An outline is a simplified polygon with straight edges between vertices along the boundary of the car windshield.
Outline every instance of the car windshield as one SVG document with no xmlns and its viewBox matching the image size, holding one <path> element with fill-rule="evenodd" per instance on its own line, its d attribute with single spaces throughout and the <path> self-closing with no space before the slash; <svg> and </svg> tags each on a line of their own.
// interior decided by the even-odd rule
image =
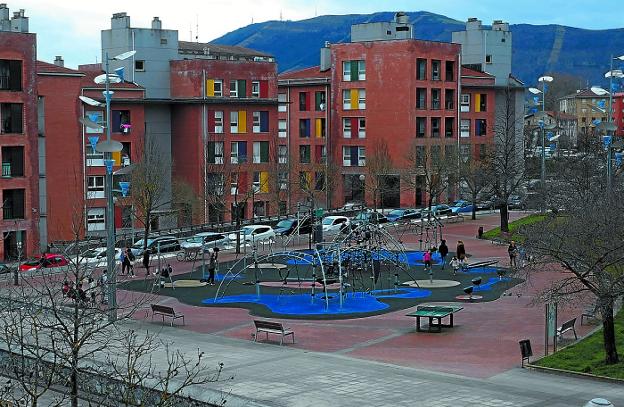
<svg viewBox="0 0 624 407">
<path fill-rule="evenodd" d="M 291 227 L 294 222 L 294 220 L 281 220 L 277 225 L 278 228 L 287 228 Z"/>
<path fill-rule="evenodd" d="M 100 252 L 99 250 L 91 249 L 86 251 L 81 255 L 85 258 L 95 258 Z"/>
<path fill-rule="evenodd" d="M 188 243 L 202 243 L 202 237 L 195 236 L 185 240 Z"/>
<path fill-rule="evenodd" d="M 251 235 L 253 233 L 254 229 L 255 228 L 245 227 L 243 229 L 242 227 L 241 233 L 245 235 Z"/>
<path fill-rule="evenodd" d="M 332 224 L 334 220 L 334 218 L 324 218 L 322 222 L 323 225 L 332 225 Z"/>
<path fill-rule="evenodd" d="M 370 214 L 369 213 L 361 212 L 354 218 L 357 220 L 368 220 L 370 218 Z"/>
<path fill-rule="evenodd" d="M 24 263 L 24 265 L 31 266 L 35 266 L 39 265 L 41 261 L 38 259 L 32 259 L 34 260 L 30 260 Z"/>
<path fill-rule="evenodd" d="M 389 213 L 390 216 L 402 216 L 405 212 L 405 210 L 394 210 Z"/>
<path fill-rule="evenodd" d="M 144 242 L 142 238 L 141 240 L 137 241 L 132 247 L 136 249 L 142 249 L 143 247 Z M 152 239 L 148 239 L 147 241 L 148 245 L 149 246 L 153 241 Z"/>
</svg>

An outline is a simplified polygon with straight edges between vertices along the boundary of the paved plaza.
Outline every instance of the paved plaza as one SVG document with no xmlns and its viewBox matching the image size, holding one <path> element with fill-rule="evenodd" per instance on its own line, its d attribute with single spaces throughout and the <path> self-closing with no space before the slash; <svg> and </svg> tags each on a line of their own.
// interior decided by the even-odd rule
<svg viewBox="0 0 624 407">
<path fill-rule="evenodd" d="M 208 400 L 217 400 L 224 394 L 228 395 L 227 405 L 254 406 L 364 406 L 402 405 L 448 406 L 581 406 L 589 399 L 599 396 L 609 399 L 617 406 L 624 406 L 624 385 L 548 374 L 520 369 L 519 339 L 531 339 L 535 356 L 544 354 L 544 306 L 532 304 L 533 294 L 555 277 L 545 273 L 513 287 L 496 301 L 465 303 L 455 318 L 455 326 L 440 333 L 416 332 L 413 319 L 405 316 L 412 308 L 364 318 L 336 320 L 280 320 L 296 332 L 296 343 L 279 346 L 275 339 L 253 343 L 252 338 L 254 316 L 246 309 L 190 306 L 171 297 L 159 296 L 154 300 L 170 306 L 186 316 L 186 326 L 170 328 L 144 320 L 142 313 L 133 324 L 152 330 L 158 326 L 164 339 L 174 341 L 176 346 L 189 351 L 200 348 L 216 363 L 224 362 L 226 374 L 234 379 L 212 384 L 196 396 Z M 444 236 L 452 252 L 458 239 L 464 240 L 468 254 L 474 259 L 499 257 L 501 265 L 508 265 L 506 247 L 475 238 L 479 225 L 487 230 L 498 224 L 498 214 L 484 214 L 476 220 L 444 226 Z M 582 303 L 574 307 L 560 309 L 559 322 L 581 314 Z M 418 249 L 418 236 L 406 234 L 402 238 L 407 248 Z M 172 263 L 177 274 L 189 272 L 190 263 Z M 597 326 L 576 324 L 579 335 L 585 335 Z M 223 253 L 223 261 L 233 255 Z M 512 219 L 520 215 L 513 212 Z"/>
</svg>

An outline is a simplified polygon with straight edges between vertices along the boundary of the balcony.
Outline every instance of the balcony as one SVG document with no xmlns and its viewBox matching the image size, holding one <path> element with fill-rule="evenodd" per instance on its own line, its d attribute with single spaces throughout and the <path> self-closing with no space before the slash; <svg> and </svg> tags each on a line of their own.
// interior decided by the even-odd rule
<svg viewBox="0 0 624 407">
<path fill-rule="evenodd" d="M 24 219 L 24 212 L 25 214 L 24 205 L 25 199 L 24 201 L 25 189 L 8 189 L 2 191 L 2 200 L 3 204 L 2 208 L 3 212 L 3 219 L 6 220 L 20 219 Z"/>
<path fill-rule="evenodd" d="M 5 178 L 11 177 L 11 163 L 4 163 L 3 161 L 2 166 L 2 177 Z"/>
<path fill-rule="evenodd" d="M 1 151 L 2 157 L 2 178 L 23 177 L 24 175 L 24 147 L 20 146 L 14 146 L 10 147 L 2 147 Z"/>
</svg>

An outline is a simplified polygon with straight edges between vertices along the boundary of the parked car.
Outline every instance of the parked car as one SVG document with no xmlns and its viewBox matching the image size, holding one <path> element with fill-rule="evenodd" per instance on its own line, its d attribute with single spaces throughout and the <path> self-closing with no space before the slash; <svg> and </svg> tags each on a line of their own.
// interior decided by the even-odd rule
<svg viewBox="0 0 624 407">
<path fill-rule="evenodd" d="M 323 218 L 322 225 L 322 229 L 324 233 L 338 233 L 350 224 L 350 220 L 345 216 L 336 215 L 328 216 Z"/>
<path fill-rule="evenodd" d="M 11 272 L 11 268 L 6 264 L 4 263 L 0 263 L 0 274 L 7 274 Z"/>
<path fill-rule="evenodd" d="M 203 250 L 206 251 L 212 248 L 217 247 L 221 249 L 230 244 L 230 240 L 226 235 L 218 233 L 212 232 L 203 232 L 195 235 L 183 241 L 180 245 L 181 249 L 200 249 L 203 245 Z"/>
<path fill-rule="evenodd" d="M 341 210 L 350 211 L 354 210 L 359 209 L 364 206 L 364 203 L 360 202 L 347 202 L 341 209 L 340 207 Z"/>
<path fill-rule="evenodd" d="M 292 234 L 296 232 L 301 235 L 306 234 L 310 234 L 312 230 L 312 222 L 310 217 L 306 217 L 301 219 L 293 218 L 289 218 L 282 220 L 278 223 L 274 229 L 276 235 L 281 236 L 287 236 Z"/>
<path fill-rule="evenodd" d="M 450 206 L 445 204 L 440 204 L 436 205 L 431 206 L 431 213 L 435 216 L 440 216 L 452 214 L 452 210 Z M 422 212 L 422 217 L 427 217 L 427 216 L 429 212 L 429 208 L 425 208 Z"/>
<path fill-rule="evenodd" d="M 351 223 L 361 223 L 365 222 L 381 224 L 389 222 L 388 218 L 384 215 L 378 212 L 370 211 L 362 211 L 353 218 Z"/>
<path fill-rule="evenodd" d="M 508 200 L 508 208 L 511 209 L 518 209 L 522 210 L 526 209 L 526 203 L 525 198 L 519 195 L 511 195 Z"/>
<path fill-rule="evenodd" d="M 239 233 L 241 241 L 252 242 L 256 242 L 275 239 L 275 232 L 271 226 L 263 225 L 247 225 L 242 228 Z M 229 240 L 234 243 L 236 242 L 236 233 L 232 233 L 228 235 Z"/>
<path fill-rule="evenodd" d="M 37 270 L 45 268 L 49 268 L 65 266 L 69 264 L 69 260 L 65 256 L 58 254 L 44 254 L 40 258 L 27 261 L 19 266 L 19 270 L 22 271 Z"/>
<path fill-rule="evenodd" d="M 79 264 L 84 264 L 95 267 L 105 267 L 107 264 L 107 247 L 97 247 L 99 248 L 90 249 L 81 254 L 79 258 Z M 116 262 L 119 262 L 120 256 L 123 249 L 115 248 L 114 258 Z"/>
<path fill-rule="evenodd" d="M 180 249 L 180 242 L 176 237 L 172 236 L 160 236 L 156 237 L 152 237 L 147 239 L 147 247 L 151 252 L 153 254 L 160 252 L 161 253 L 165 252 L 176 251 Z M 131 250 L 134 256 L 138 258 L 143 255 L 144 241 L 145 240 L 141 239 L 132 246 Z"/>
<path fill-rule="evenodd" d="M 469 202 L 464 200 L 456 200 L 451 207 L 451 210 L 453 214 L 464 213 L 471 213 L 473 209 L 473 205 Z"/>
<path fill-rule="evenodd" d="M 421 219 L 421 209 L 414 209 L 408 208 L 406 209 L 396 209 L 391 211 L 387 216 L 388 222 L 400 222 L 407 221 L 415 219 Z"/>
</svg>

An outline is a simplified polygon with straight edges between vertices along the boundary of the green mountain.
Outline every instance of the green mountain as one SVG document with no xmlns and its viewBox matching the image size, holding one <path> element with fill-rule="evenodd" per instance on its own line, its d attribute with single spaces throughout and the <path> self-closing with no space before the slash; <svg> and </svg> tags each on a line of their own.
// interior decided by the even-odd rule
<svg viewBox="0 0 624 407">
<path fill-rule="evenodd" d="M 527 84 L 535 84 L 536 78 L 546 73 L 563 73 L 583 77 L 590 84 L 607 85 L 603 74 L 609 70 L 610 55 L 624 55 L 624 29 L 596 30 L 589 30 L 557 25 L 540 25 L 519 24 L 510 26 L 513 35 L 513 74 Z M 212 41 L 218 44 L 244 46 L 269 53 L 276 56 L 280 72 L 317 65 L 319 61 L 319 50 L 327 40 L 331 43 L 348 42 L 350 38 L 350 26 L 357 23 L 387 21 L 392 21 L 395 12 L 379 12 L 367 15 L 354 14 L 350 15 L 327 15 L 299 21 L 271 21 L 254 24 L 238 29 Z M 452 32 L 464 29 L 465 23 L 441 15 L 420 11 L 406 13 L 414 27 L 415 38 L 450 42 Z M 624 64 L 618 60 L 614 67 L 619 67 Z"/>
</svg>

